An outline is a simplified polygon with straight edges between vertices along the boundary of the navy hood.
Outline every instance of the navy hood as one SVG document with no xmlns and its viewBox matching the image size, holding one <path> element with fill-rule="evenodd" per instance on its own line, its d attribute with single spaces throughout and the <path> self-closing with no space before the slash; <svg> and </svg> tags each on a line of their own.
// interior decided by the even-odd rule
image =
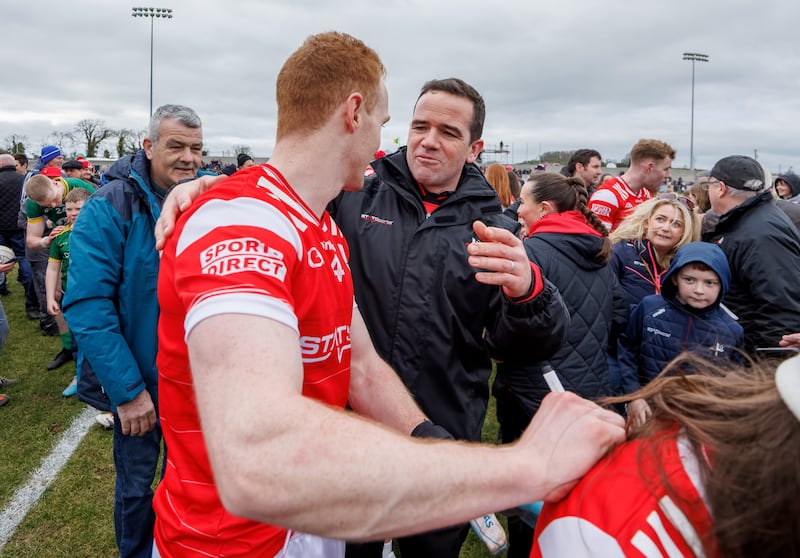
<svg viewBox="0 0 800 558">
<path fill-rule="evenodd" d="M 721 286 L 720 293 L 714 305 L 718 305 L 729 289 L 731 278 L 730 268 L 725 254 L 718 245 L 705 242 L 691 242 L 678 250 L 669 268 L 662 278 L 662 295 L 667 298 L 675 298 L 677 291 L 676 285 L 672 282 L 671 277 L 681 268 L 690 263 L 699 262 L 704 264 L 713 270 L 719 277 Z"/>
<path fill-rule="evenodd" d="M 777 176 L 773 183 L 773 187 L 777 195 L 777 181 L 780 180 L 784 181 L 790 188 L 791 193 L 789 197 L 794 197 L 800 195 L 800 177 L 796 174 L 791 172 L 787 172 L 787 173 Z"/>
</svg>

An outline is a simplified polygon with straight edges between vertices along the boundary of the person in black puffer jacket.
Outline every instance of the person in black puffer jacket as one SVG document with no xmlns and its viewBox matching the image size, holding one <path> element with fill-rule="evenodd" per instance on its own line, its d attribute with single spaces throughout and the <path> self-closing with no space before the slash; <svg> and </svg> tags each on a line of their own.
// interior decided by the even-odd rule
<svg viewBox="0 0 800 558">
<path fill-rule="evenodd" d="M 748 353 L 755 356 L 755 349 L 761 347 L 777 347 L 784 334 L 800 331 L 800 235 L 784 212 L 779 209 L 770 191 L 763 189 L 768 183 L 763 169 L 757 161 L 747 156 L 728 156 L 717 162 L 710 173 L 709 194 L 712 210 L 720 215 L 718 222 L 703 235 L 703 239 L 718 244 L 727 257 L 732 274 L 731 289 L 724 303 L 738 316 L 745 333 L 745 346 Z"/>
<path fill-rule="evenodd" d="M 589 399 L 611 395 L 606 360 L 606 351 L 613 320 L 624 323 L 627 313 L 627 305 L 614 274 L 608 264 L 612 252 L 607 229 L 587 207 L 588 194 L 581 177 L 565 177 L 556 173 L 541 173 L 534 176 L 523 185 L 518 213 L 527 226 L 530 234 L 524 243 L 528 256 L 557 287 L 570 313 L 570 326 L 565 342 L 552 357 L 534 363 L 511 359 L 497 363 L 497 375 L 492 389 L 497 401 L 497 413 L 503 443 L 510 443 L 521 435 L 549 391 L 542 374 L 547 363 L 555 369 L 565 388 Z M 509 557 L 528 557 L 534 531 L 517 517 L 508 516 L 510 541 Z"/>
</svg>

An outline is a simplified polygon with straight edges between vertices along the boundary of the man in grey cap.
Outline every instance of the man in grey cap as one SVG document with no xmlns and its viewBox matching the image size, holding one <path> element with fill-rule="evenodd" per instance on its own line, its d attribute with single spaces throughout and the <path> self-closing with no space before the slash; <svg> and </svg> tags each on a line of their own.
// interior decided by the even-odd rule
<svg viewBox="0 0 800 558">
<path fill-rule="evenodd" d="M 768 188 L 764 170 L 756 160 L 745 156 L 728 156 L 718 161 L 711 170 L 707 187 L 712 210 L 720 215 L 719 220 L 713 228 L 703 234 L 703 240 L 717 243 L 726 254 L 732 273 L 731 288 L 723 303 L 737 315 L 745 333 L 745 346 L 748 353 L 755 356 L 756 348 L 778 347 L 782 335 L 800 330 L 800 235 L 785 213 L 778 208 Z"/>
</svg>

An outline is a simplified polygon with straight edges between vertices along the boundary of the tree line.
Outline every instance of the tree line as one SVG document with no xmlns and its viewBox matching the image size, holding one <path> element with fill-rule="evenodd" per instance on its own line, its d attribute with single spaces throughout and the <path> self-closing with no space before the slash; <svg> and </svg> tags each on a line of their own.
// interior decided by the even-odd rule
<svg viewBox="0 0 800 558">
<path fill-rule="evenodd" d="M 76 123 L 72 131 L 53 131 L 43 143 L 56 145 L 65 153 L 82 153 L 88 158 L 101 156 L 106 158 L 119 157 L 132 153 L 140 149 L 142 140 L 146 134 L 146 130 L 114 129 L 107 126 L 105 121 L 97 119 L 83 119 Z M 0 151 L 13 154 L 27 152 L 30 143 L 27 137 L 23 135 L 13 134 L 4 139 Z"/>
</svg>

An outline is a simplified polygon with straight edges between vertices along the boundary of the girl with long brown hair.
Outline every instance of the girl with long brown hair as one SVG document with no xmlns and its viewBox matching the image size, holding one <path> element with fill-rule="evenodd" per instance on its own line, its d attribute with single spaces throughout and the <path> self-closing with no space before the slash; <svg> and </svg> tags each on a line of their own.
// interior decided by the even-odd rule
<svg viewBox="0 0 800 558">
<path fill-rule="evenodd" d="M 720 557 L 732 558 L 800 556 L 800 367 L 800 356 L 781 362 L 776 374 L 774 365 L 763 363 L 730 371 L 685 352 L 666 367 L 660 376 L 631 397 L 646 398 L 653 412 L 649 420 L 588 473 L 563 501 L 545 505 L 539 517 L 532 558 L 559 556 L 612 558 L 630 555 Z"/>
</svg>

